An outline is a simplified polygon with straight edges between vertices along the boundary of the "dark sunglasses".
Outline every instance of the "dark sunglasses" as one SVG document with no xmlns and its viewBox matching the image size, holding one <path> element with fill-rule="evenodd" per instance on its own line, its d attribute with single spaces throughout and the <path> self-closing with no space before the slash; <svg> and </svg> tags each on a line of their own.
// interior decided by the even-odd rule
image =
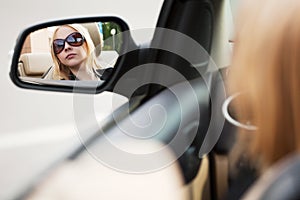
<svg viewBox="0 0 300 200">
<path fill-rule="evenodd" d="M 65 46 L 65 42 L 67 42 L 69 45 L 77 47 L 82 45 L 84 43 L 85 39 L 79 32 L 73 32 L 64 39 L 55 39 L 53 42 L 53 49 L 55 54 L 58 54 L 63 51 L 63 50 Z"/>
</svg>

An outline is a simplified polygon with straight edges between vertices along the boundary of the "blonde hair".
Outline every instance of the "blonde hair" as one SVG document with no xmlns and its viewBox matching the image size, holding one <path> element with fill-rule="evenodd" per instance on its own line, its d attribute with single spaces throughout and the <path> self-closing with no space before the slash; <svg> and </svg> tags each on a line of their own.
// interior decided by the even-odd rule
<svg viewBox="0 0 300 200">
<path fill-rule="evenodd" d="M 242 6 L 238 16 L 234 52 L 232 65 L 229 76 L 229 90 L 231 93 L 244 92 L 234 105 L 239 119 L 243 119 L 250 116 L 250 120 L 259 128 L 255 132 L 247 147 L 251 155 L 252 159 L 261 159 L 263 168 L 271 165 L 286 155 L 293 152 L 299 151 L 300 147 L 300 79 L 300 0 L 249 0 Z"/>
<path fill-rule="evenodd" d="M 61 63 L 54 52 L 53 46 L 53 41 L 56 33 L 59 29 L 61 27 L 65 26 L 70 27 L 84 36 L 85 40 L 85 45 L 88 57 L 87 56 L 87 61 L 86 66 L 90 68 L 90 72 L 92 73 L 94 69 L 98 69 L 102 67 L 97 63 L 97 59 L 95 53 L 95 47 L 90 35 L 87 29 L 81 25 L 79 24 L 69 24 L 58 27 L 53 33 L 53 35 L 50 42 L 51 46 L 51 54 L 53 59 L 54 65 L 53 79 L 57 80 L 64 79 L 69 80 L 68 76 L 70 72 L 70 68 L 66 66 Z M 101 47 L 101 44 L 97 47 L 97 48 Z"/>
</svg>

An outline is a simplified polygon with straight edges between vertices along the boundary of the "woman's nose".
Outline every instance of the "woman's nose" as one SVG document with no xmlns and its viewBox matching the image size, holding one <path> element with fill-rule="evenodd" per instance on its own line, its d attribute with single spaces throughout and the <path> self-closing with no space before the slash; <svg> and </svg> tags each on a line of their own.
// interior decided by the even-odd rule
<svg viewBox="0 0 300 200">
<path fill-rule="evenodd" d="M 64 51 L 67 51 L 71 49 L 73 47 L 70 45 L 66 42 L 65 41 Z"/>
</svg>

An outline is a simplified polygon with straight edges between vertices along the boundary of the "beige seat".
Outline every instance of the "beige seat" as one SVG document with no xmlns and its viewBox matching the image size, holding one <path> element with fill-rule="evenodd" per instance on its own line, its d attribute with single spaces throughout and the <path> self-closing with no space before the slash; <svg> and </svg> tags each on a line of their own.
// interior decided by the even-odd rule
<svg viewBox="0 0 300 200">
<path fill-rule="evenodd" d="M 50 53 L 25 53 L 21 55 L 20 58 L 18 66 L 19 75 L 23 77 L 35 77 L 37 78 L 42 77 L 42 76 L 53 64 L 52 58 Z"/>
<path fill-rule="evenodd" d="M 95 23 L 84 23 L 82 24 L 88 31 L 94 44 L 95 48 L 95 52 L 96 56 L 99 56 L 100 55 L 102 46 L 101 45 L 102 41 L 98 25 L 95 21 Z"/>
</svg>

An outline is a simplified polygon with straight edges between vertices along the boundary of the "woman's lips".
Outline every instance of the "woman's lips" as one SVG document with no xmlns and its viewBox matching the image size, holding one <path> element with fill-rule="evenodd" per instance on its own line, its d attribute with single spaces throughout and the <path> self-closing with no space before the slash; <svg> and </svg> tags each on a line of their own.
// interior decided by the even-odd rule
<svg viewBox="0 0 300 200">
<path fill-rule="evenodd" d="M 70 55 L 69 53 L 66 57 L 66 59 L 71 59 L 77 54 L 72 53 Z"/>
</svg>

